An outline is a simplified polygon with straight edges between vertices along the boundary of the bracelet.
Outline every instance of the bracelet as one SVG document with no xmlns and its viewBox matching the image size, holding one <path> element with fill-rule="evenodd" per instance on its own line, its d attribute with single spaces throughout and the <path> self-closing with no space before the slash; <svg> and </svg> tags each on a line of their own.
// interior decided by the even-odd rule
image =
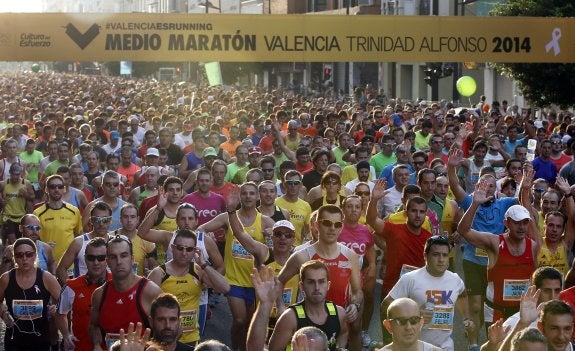
<svg viewBox="0 0 575 351">
<path fill-rule="evenodd" d="M 208 262 L 204 262 L 204 263 L 200 265 L 200 267 L 203 271 L 207 266 L 209 266 Z"/>
<path fill-rule="evenodd" d="M 356 307 L 357 311 L 361 310 L 360 309 L 361 304 L 359 303 L 353 303 Z"/>
</svg>

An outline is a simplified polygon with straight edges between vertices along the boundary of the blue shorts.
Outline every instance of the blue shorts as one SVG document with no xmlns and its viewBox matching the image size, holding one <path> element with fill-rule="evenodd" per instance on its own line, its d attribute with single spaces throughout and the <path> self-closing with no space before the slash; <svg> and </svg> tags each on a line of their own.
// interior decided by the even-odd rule
<svg viewBox="0 0 575 351">
<path fill-rule="evenodd" d="M 230 285 L 230 289 L 226 296 L 228 296 L 243 299 L 246 303 L 248 305 L 254 305 L 256 296 L 255 295 L 255 289 L 252 287 L 244 287 L 240 286 Z"/>
</svg>

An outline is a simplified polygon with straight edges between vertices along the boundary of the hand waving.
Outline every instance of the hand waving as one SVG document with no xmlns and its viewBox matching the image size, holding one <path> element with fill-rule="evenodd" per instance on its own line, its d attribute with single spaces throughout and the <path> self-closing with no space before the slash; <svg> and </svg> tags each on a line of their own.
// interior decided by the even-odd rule
<svg viewBox="0 0 575 351">
<path fill-rule="evenodd" d="M 481 179 L 478 184 L 477 184 L 473 193 L 473 201 L 474 203 L 483 204 L 488 202 L 492 200 L 494 196 L 488 196 L 487 194 L 487 190 L 489 186 L 489 184 L 487 180 L 483 179 Z"/>
<path fill-rule="evenodd" d="M 375 183 L 375 185 L 372 191 L 372 195 L 371 199 L 374 200 L 378 200 L 384 197 L 387 193 L 386 189 L 387 187 L 387 180 L 384 178 L 380 179 L 378 179 Z"/>
<path fill-rule="evenodd" d="M 538 307 L 537 305 L 539 296 L 541 292 L 536 286 L 530 286 L 526 292 L 522 294 L 520 304 L 520 320 L 524 325 L 528 325 L 534 322 L 539 316 L 542 305 Z"/>
<path fill-rule="evenodd" d="M 463 161 L 463 151 L 459 149 L 455 148 L 453 148 L 449 151 L 448 156 L 448 166 L 453 166 L 457 167 L 460 166 Z"/>
</svg>

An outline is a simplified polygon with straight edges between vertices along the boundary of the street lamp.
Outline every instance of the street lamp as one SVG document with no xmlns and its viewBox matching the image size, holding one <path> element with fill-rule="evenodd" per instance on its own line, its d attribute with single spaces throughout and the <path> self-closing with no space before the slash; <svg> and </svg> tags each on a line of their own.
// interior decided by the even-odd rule
<svg viewBox="0 0 575 351">
<path fill-rule="evenodd" d="M 432 94 L 431 101 L 438 101 L 439 99 L 438 95 L 439 85 L 439 79 L 451 76 L 454 71 L 454 67 L 452 63 L 440 63 L 432 62 L 430 63 L 426 63 L 426 67 L 424 71 L 425 76 L 424 81 L 432 88 Z"/>
</svg>

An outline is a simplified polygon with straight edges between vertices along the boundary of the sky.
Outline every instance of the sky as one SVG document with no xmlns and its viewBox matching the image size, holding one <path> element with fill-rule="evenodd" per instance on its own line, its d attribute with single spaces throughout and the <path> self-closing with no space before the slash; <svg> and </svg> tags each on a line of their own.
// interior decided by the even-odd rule
<svg viewBox="0 0 575 351">
<path fill-rule="evenodd" d="M 41 0 L 0 0 L 0 12 L 41 12 L 42 7 L 41 6 Z"/>
</svg>

